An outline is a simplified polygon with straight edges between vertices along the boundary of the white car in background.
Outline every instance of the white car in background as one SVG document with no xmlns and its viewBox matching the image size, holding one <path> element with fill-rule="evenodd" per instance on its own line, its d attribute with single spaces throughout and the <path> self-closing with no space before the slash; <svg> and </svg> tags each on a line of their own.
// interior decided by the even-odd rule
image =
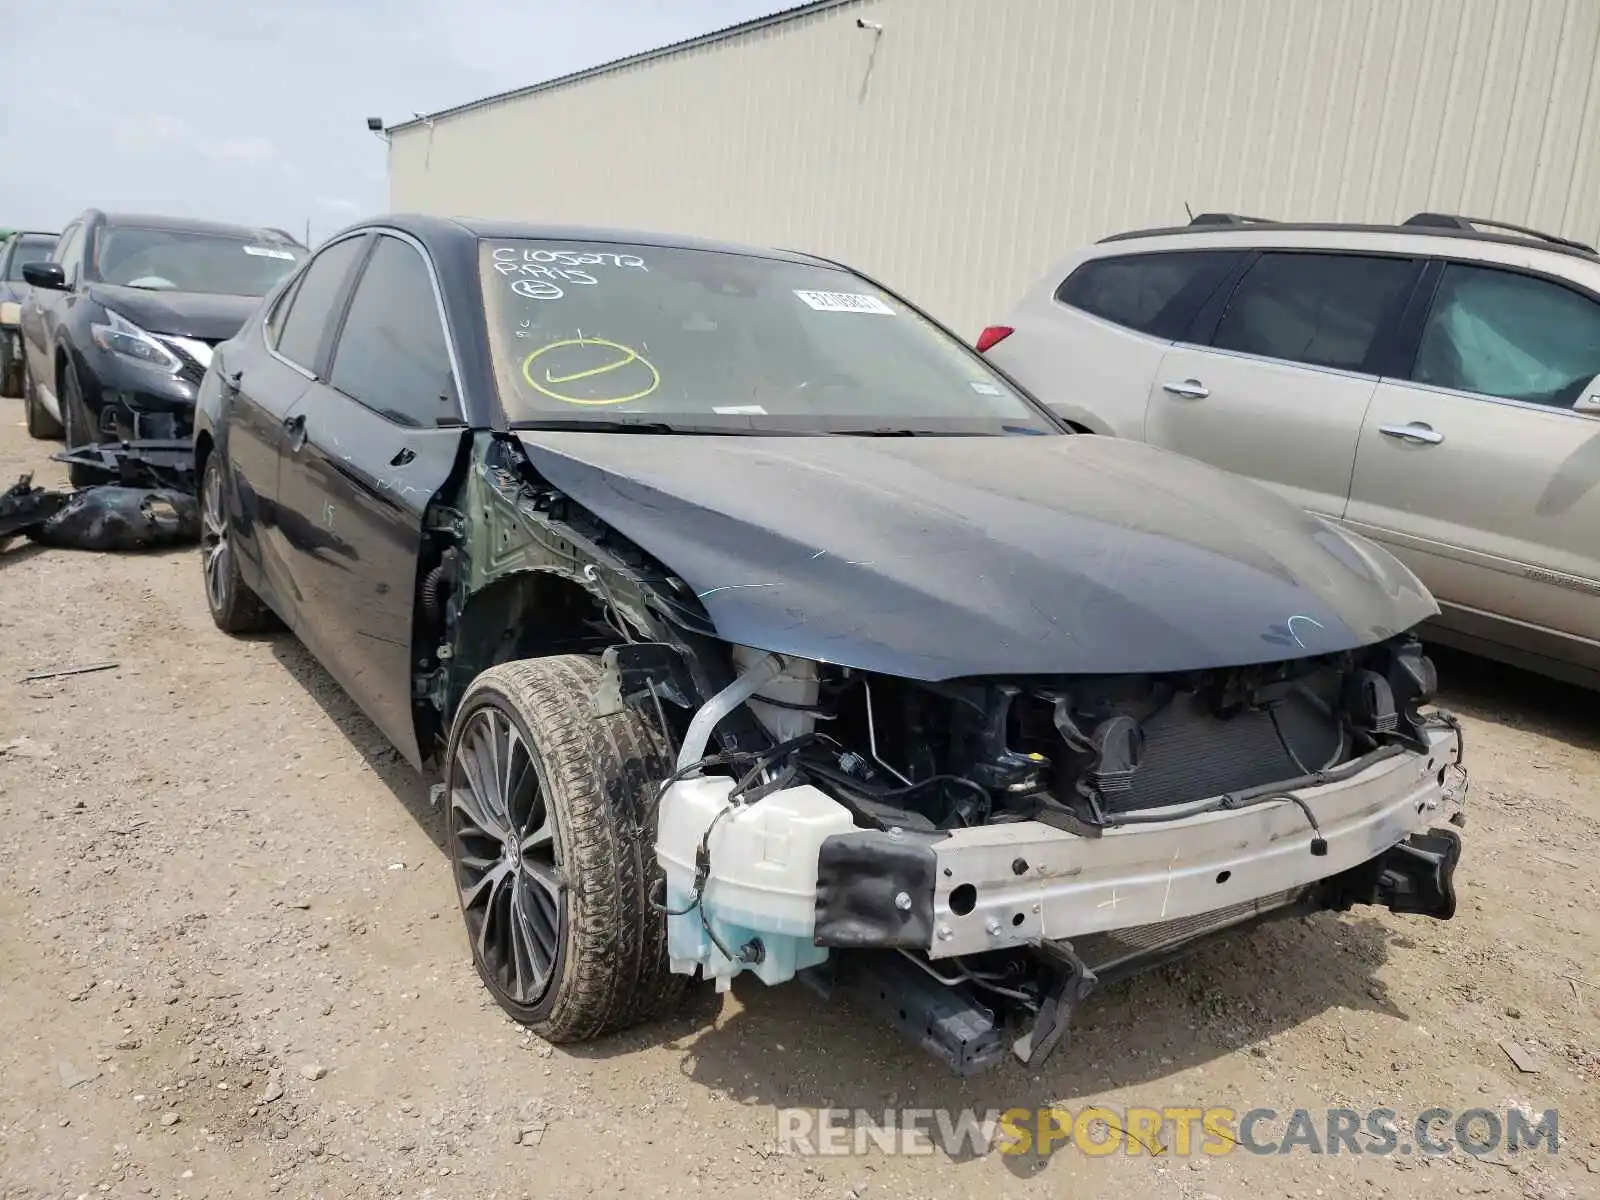
<svg viewBox="0 0 1600 1200">
<path fill-rule="evenodd" d="M 1518 226 L 1424 212 L 1396 226 L 1285 223 L 1207 213 L 1183 227 L 1118 234 L 1069 256 L 1031 289 L 1004 323 L 984 329 L 977 348 L 1056 412 L 1086 432 L 1145 441 L 1238 473 L 1383 544 L 1412 568 L 1439 600 L 1442 615 L 1425 630 L 1433 639 L 1590 686 L 1600 686 L 1600 261 L 1592 247 Z"/>
</svg>

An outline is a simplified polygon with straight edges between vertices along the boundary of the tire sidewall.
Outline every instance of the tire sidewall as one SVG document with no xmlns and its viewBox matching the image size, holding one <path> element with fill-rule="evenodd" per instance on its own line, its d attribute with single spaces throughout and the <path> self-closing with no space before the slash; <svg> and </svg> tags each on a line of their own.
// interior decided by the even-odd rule
<svg viewBox="0 0 1600 1200">
<path fill-rule="evenodd" d="M 211 590 L 207 584 L 206 551 L 203 543 L 200 560 L 203 586 L 213 618 L 219 621 L 227 618 L 237 595 L 238 575 L 233 555 L 235 551 L 230 518 L 226 501 L 224 465 L 220 452 L 214 450 L 207 460 L 201 479 L 200 502 L 203 528 L 207 491 L 213 486 L 221 491 L 219 507 L 223 528 L 228 541 L 229 558 L 223 576 L 223 588 L 225 592 L 220 609 L 212 603 Z"/>
<path fill-rule="evenodd" d="M 83 415 L 81 411 L 81 393 L 75 368 L 70 362 L 65 364 L 57 394 L 66 446 L 69 450 L 88 443 L 84 438 L 83 431 L 78 428 Z"/>
<path fill-rule="evenodd" d="M 536 778 L 555 827 L 554 838 L 558 854 L 557 864 L 564 881 L 558 904 L 560 936 L 547 990 L 535 1005 L 521 1005 L 505 993 L 472 944 L 470 948 L 474 964 L 485 987 L 506 1012 L 519 1022 L 536 1025 L 548 1019 L 561 1004 L 566 966 L 575 956 L 576 908 L 582 886 L 569 872 L 577 851 L 571 843 L 564 800 L 551 785 L 552 774 L 541 745 L 513 700 L 493 681 L 479 679 L 467 691 L 452 722 L 444 773 L 446 833 L 452 880 L 465 929 L 470 932 L 461 898 L 457 861 L 456 816 L 452 797 L 457 778 L 457 749 L 473 714 L 492 707 L 509 720 L 528 749 Z"/>
<path fill-rule="evenodd" d="M 25 349 L 22 356 L 21 376 L 22 375 L 21 385 L 25 416 L 30 434 L 34 433 L 42 413 Z"/>
</svg>

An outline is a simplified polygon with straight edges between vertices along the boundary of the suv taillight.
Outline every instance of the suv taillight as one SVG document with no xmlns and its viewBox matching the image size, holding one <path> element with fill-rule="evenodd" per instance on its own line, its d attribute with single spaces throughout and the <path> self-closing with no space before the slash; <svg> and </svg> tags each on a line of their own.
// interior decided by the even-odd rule
<svg viewBox="0 0 1600 1200">
<path fill-rule="evenodd" d="M 995 325 L 985 328 L 979 335 L 975 344 L 976 350 L 980 353 L 986 352 L 1015 331 L 1012 327 Z"/>
</svg>

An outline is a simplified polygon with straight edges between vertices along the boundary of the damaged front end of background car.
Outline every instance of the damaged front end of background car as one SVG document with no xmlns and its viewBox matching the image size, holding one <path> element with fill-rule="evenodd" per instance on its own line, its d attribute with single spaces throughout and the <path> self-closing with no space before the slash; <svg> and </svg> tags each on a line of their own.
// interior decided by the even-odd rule
<svg viewBox="0 0 1600 1200">
<path fill-rule="evenodd" d="M 1269 920 L 1366 904 L 1449 920 L 1466 782 L 1458 722 L 1434 708 L 1435 670 L 1408 629 L 1367 624 L 1357 644 L 1317 649 L 1333 617 L 1292 611 L 1248 636 L 1273 648 L 1230 665 L 1177 670 L 1149 635 L 1142 642 L 1154 670 L 1126 670 L 1142 645 L 1112 654 L 1100 636 L 1136 608 L 1082 585 L 1067 650 L 1038 652 L 1057 614 L 1036 627 L 992 610 L 1034 587 L 1020 567 L 987 582 L 954 532 L 949 550 L 972 577 L 961 587 L 998 589 L 967 621 L 969 643 L 933 650 L 915 633 L 963 606 L 914 581 L 850 543 L 841 556 L 786 523 L 831 519 L 813 508 L 867 501 L 796 495 L 758 532 L 696 471 L 694 439 L 671 439 L 686 462 L 656 467 L 633 437 L 603 439 L 616 462 L 586 458 L 593 441 L 569 448 L 484 434 L 473 445 L 462 484 L 431 512 L 420 592 L 415 694 L 419 719 L 441 747 L 454 705 L 475 675 L 496 663 L 556 653 L 600 653 L 606 669 L 596 712 L 631 707 L 667 733 L 675 760 L 637 766 L 662 782 L 654 846 L 659 875 L 655 895 L 673 971 L 713 979 L 720 990 L 745 971 L 772 985 L 797 978 L 872 1010 L 963 1075 L 989 1068 L 1011 1053 L 1036 1065 L 1060 1042 L 1074 1007 L 1099 985 Z M 878 618 L 862 587 L 889 588 L 912 631 Z M 777 586 L 772 555 L 782 553 L 814 570 L 820 591 L 808 592 L 802 564 Z M 840 540 L 878 537 L 895 523 L 867 515 Z M 949 525 L 994 540 L 994 524 L 964 512 Z M 1195 614 L 1197 623 L 1252 620 L 1248 612 Z M 1085 449 L 1112 464 L 1137 450 Z M 757 470 L 751 486 L 785 486 Z M 873 488 L 889 490 L 891 461 Z M 1071 660 L 1093 669 L 1052 670 Z"/>
</svg>

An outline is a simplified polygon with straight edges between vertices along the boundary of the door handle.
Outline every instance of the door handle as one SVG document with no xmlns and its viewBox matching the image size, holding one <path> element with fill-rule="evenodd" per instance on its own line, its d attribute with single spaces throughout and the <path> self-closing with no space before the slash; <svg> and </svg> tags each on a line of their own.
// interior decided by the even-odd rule
<svg viewBox="0 0 1600 1200">
<path fill-rule="evenodd" d="M 306 438 L 305 418 L 304 414 L 298 414 L 285 418 L 282 423 L 283 428 L 288 438 L 291 452 L 298 452 L 304 445 Z"/>
<path fill-rule="evenodd" d="M 242 368 L 231 372 L 224 369 L 221 373 L 222 385 L 230 392 L 239 392 L 243 373 Z"/>
<path fill-rule="evenodd" d="M 1209 395 L 1209 391 L 1199 380 L 1191 378 L 1180 381 L 1170 381 L 1162 385 L 1163 390 L 1171 394 L 1190 399 L 1198 399 L 1205 398 Z"/>
<path fill-rule="evenodd" d="M 390 465 L 397 467 L 407 465 L 415 459 L 415 451 L 408 447 L 402 447 L 393 457 L 390 461 Z"/>
<path fill-rule="evenodd" d="M 1436 445 L 1444 441 L 1444 435 L 1423 422 L 1413 422 L 1403 425 L 1388 425 L 1380 426 L 1380 432 L 1385 435 L 1418 444 Z"/>
</svg>

